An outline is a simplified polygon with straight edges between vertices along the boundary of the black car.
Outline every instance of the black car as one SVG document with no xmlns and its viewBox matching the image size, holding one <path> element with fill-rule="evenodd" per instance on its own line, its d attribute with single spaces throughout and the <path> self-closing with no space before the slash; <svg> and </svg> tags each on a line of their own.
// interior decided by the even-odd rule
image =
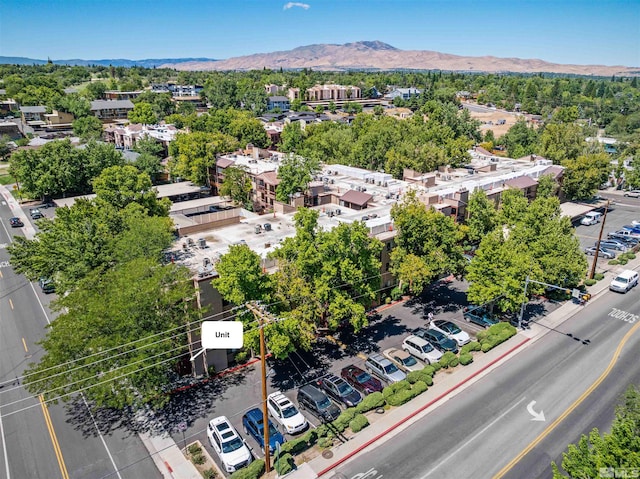
<svg viewBox="0 0 640 479">
<path fill-rule="evenodd" d="M 319 418 L 326 421 L 333 421 L 340 415 L 341 409 L 331 401 L 329 397 L 322 391 L 312 384 L 308 384 L 303 386 L 298 390 L 297 399 L 300 408 L 308 410 Z"/>
<path fill-rule="evenodd" d="M 20 218 L 16 217 L 12 217 L 9 221 L 10 221 L 10 226 L 13 227 L 23 227 L 24 225 L 24 224 Z"/>
<path fill-rule="evenodd" d="M 444 353 L 445 352 L 450 351 L 454 353 L 458 353 L 458 348 L 457 343 L 453 340 L 448 338 L 445 334 L 440 331 L 433 329 L 429 329 L 419 328 L 414 334 L 419 337 L 429 342 L 437 349 Z"/>
<path fill-rule="evenodd" d="M 318 380 L 318 385 L 333 399 L 347 407 L 354 407 L 362 401 L 362 395 L 344 380 L 343 378 L 330 374 Z"/>
<path fill-rule="evenodd" d="M 474 323 L 485 328 L 487 328 L 495 324 L 499 323 L 499 319 L 498 319 L 491 313 L 483 308 L 479 307 L 473 307 L 471 308 L 465 308 L 463 311 L 463 316 L 465 321 Z"/>
<path fill-rule="evenodd" d="M 55 291 L 55 287 L 53 282 L 49 279 L 45 278 L 41 278 L 39 281 L 39 284 L 43 293 L 47 294 L 54 293 Z"/>
</svg>

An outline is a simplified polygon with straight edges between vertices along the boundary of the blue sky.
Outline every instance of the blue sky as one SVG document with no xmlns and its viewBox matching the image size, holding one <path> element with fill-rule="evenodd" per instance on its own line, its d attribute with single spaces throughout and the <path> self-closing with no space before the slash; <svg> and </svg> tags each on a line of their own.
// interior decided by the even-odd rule
<svg viewBox="0 0 640 479">
<path fill-rule="evenodd" d="M 284 50 L 316 43 L 344 43 L 363 40 L 378 40 L 404 50 L 431 50 L 459 55 L 534 58 L 560 63 L 640 66 L 640 0 L 338 0 L 305 0 L 298 2 L 267 0 L 108 0 L 0 0 L 0 55 L 36 58 L 68 59 L 209 57 L 218 59 Z"/>
</svg>

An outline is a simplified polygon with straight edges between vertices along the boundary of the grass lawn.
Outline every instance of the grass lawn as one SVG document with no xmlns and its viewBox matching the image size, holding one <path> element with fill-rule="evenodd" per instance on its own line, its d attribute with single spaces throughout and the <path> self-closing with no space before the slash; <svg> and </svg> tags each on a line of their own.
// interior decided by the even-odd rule
<svg viewBox="0 0 640 479">
<path fill-rule="evenodd" d="M 5 185 L 10 185 L 15 183 L 15 178 L 8 174 L 4 174 L 0 173 L 0 184 Z"/>
</svg>

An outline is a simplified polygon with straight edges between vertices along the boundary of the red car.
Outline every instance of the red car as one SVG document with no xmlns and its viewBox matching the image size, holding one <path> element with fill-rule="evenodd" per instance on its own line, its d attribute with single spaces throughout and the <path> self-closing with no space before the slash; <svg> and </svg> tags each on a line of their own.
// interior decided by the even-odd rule
<svg viewBox="0 0 640 479">
<path fill-rule="evenodd" d="M 382 382 L 370 375 L 370 374 L 358 367 L 353 365 L 350 365 L 342 369 L 341 373 L 341 377 L 345 379 L 350 384 L 355 388 L 365 394 L 369 394 L 373 392 L 380 392 L 383 388 Z"/>
</svg>

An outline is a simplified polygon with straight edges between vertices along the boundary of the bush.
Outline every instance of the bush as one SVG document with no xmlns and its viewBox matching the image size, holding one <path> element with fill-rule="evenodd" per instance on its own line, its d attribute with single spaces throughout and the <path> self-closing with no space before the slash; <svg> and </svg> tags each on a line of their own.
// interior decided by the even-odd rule
<svg viewBox="0 0 640 479">
<path fill-rule="evenodd" d="M 332 422 L 332 424 L 337 430 L 341 432 L 345 430 L 348 426 L 351 420 L 355 417 L 356 413 L 356 408 L 348 408 L 341 413 L 337 419 Z"/>
<path fill-rule="evenodd" d="M 600 280 L 604 279 L 604 274 L 600 273 L 596 273 L 594 276 L 594 278 L 596 281 L 600 281 Z"/>
<path fill-rule="evenodd" d="M 439 362 L 435 362 L 430 365 L 434 368 L 434 372 L 435 372 L 439 371 L 442 367 L 442 366 Z"/>
<path fill-rule="evenodd" d="M 473 357 L 470 352 L 465 352 L 460 354 L 459 361 L 463 366 L 465 366 L 473 362 Z"/>
<path fill-rule="evenodd" d="M 190 455 L 194 455 L 201 454 L 202 450 L 201 446 L 197 443 L 191 443 L 187 448 L 187 450 Z"/>
<path fill-rule="evenodd" d="M 213 479 L 217 478 L 218 474 L 214 469 L 211 468 L 209 469 L 202 471 L 202 475 L 204 479 Z"/>
<path fill-rule="evenodd" d="M 390 304 L 392 301 L 391 297 L 387 296 L 385 299 L 385 303 L 388 304 Z"/>
<path fill-rule="evenodd" d="M 432 365 L 428 365 L 424 367 L 422 371 L 432 377 L 433 377 L 436 371 L 436 370 Z"/>
<path fill-rule="evenodd" d="M 586 279 L 585 278 L 584 283 L 587 286 L 591 286 L 597 283 L 595 279 Z"/>
<path fill-rule="evenodd" d="M 389 385 L 384 388 L 382 393 L 385 399 L 390 396 L 395 394 L 402 390 L 410 388 L 410 384 L 408 380 L 405 379 L 395 383 Z"/>
<path fill-rule="evenodd" d="M 432 371 L 434 369 L 426 370 L 431 367 L 428 366 L 419 371 L 414 371 L 410 372 L 407 376 L 407 381 L 412 384 L 414 384 L 419 381 L 423 382 L 430 387 L 433 383 L 432 374 L 429 374 L 429 371 Z"/>
<path fill-rule="evenodd" d="M 357 414 L 351 421 L 349 424 L 350 429 L 355 433 L 360 431 L 369 425 L 369 421 L 368 421 L 367 417 L 362 414 Z"/>
<path fill-rule="evenodd" d="M 620 264 L 618 260 L 617 259 L 613 259 L 608 262 L 609 265 L 616 265 Z"/>
<path fill-rule="evenodd" d="M 442 367 L 446 369 L 450 366 L 450 364 L 456 356 L 453 352 L 449 351 L 446 351 L 442 356 L 439 361 Z"/>
<path fill-rule="evenodd" d="M 283 475 L 287 474 L 293 470 L 295 465 L 294 459 L 291 454 L 282 454 L 277 460 L 275 464 L 275 468 L 278 474 L 279 475 Z"/>
<path fill-rule="evenodd" d="M 482 351 L 486 352 L 508 339 L 517 333 L 517 329 L 509 323 L 501 322 L 488 328 L 480 341 Z"/>
<path fill-rule="evenodd" d="M 304 451 L 314 444 L 317 440 L 318 436 L 316 428 L 308 431 L 305 435 L 299 438 L 286 442 L 280 446 L 280 450 L 281 454 L 290 453 L 295 455 L 300 453 Z"/>
<path fill-rule="evenodd" d="M 449 367 L 454 368 L 459 365 L 459 359 L 458 357 L 454 357 L 449 363 Z"/>
<path fill-rule="evenodd" d="M 318 446 L 323 449 L 328 448 L 330 448 L 333 444 L 333 438 L 331 437 L 322 437 L 318 442 Z"/>
<path fill-rule="evenodd" d="M 245 363 L 249 358 L 249 352 L 248 350 L 244 350 L 235 354 L 234 359 L 236 363 L 241 364 Z"/>
<path fill-rule="evenodd" d="M 256 479 L 260 478 L 263 474 L 265 469 L 265 463 L 263 459 L 258 459 L 260 460 L 255 460 L 248 466 L 237 471 L 230 475 L 230 479 Z"/>
<path fill-rule="evenodd" d="M 384 395 L 380 392 L 375 392 L 368 395 L 356 406 L 356 410 L 358 413 L 362 413 L 370 411 L 378 408 L 384 406 L 385 402 Z"/>
<path fill-rule="evenodd" d="M 426 391 L 428 387 L 426 383 L 422 381 L 417 381 L 412 387 L 411 392 L 413 393 L 413 397 L 415 397 L 421 394 Z"/>
<path fill-rule="evenodd" d="M 636 258 L 636 254 L 635 254 L 632 252 L 626 252 L 625 254 L 624 252 L 625 259 L 632 260 Z"/>
<path fill-rule="evenodd" d="M 461 348 L 461 355 L 467 353 L 469 353 L 473 351 L 480 351 L 481 347 L 480 343 L 477 341 L 473 341 L 469 343 L 468 343 Z"/>
<path fill-rule="evenodd" d="M 487 334 L 487 330 L 485 330 L 478 332 L 476 335 L 477 341 L 480 342 L 484 339 L 485 339 L 488 333 Z"/>
<path fill-rule="evenodd" d="M 406 403 L 414 397 L 411 390 L 407 389 L 404 389 L 386 398 L 386 402 L 391 406 L 399 406 Z"/>
<path fill-rule="evenodd" d="M 626 265 L 628 262 L 629 261 L 625 258 L 621 258 L 617 261 L 619 261 L 619 264 L 624 265 Z"/>
<path fill-rule="evenodd" d="M 193 454 L 191 457 L 192 462 L 197 465 L 201 465 L 205 463 L 206 460 L 202 453 L 197 453 L 199 454 Z"/>
<path fill-rule="evenodd" d="M 403 292 L 400 288 L 396 287 L 392 289 L 390 293 L 391 297 L 393 300 L 397 300 L 401 298 L 403 294 Z"/>
</svg>

